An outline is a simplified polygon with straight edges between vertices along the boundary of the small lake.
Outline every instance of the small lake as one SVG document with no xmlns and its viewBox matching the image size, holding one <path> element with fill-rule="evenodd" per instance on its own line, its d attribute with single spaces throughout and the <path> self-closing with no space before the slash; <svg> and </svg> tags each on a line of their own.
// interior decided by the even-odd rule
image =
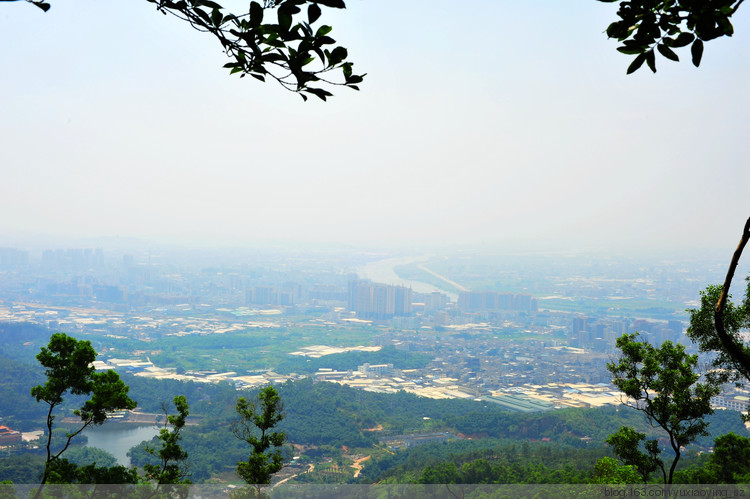
<svg viewBox="0 0 750 499">
<path fill-rule="evenodd" d="M 145 440 L 149 440 L 154 436 L 158 434 L 160 428 L 153 425 L 146 425 L 146 426 L 124 423 L 108 422 L 101 426 L 86 429 L 83 433 L 88 439 L 87 447 L 94 447 L 102 449 L 112 454 L 117 460 L 118 464 L 126 466 L 130 466 L 130 460 L 127 456 L 127 452 L 134 446 Z"/>
</svg>

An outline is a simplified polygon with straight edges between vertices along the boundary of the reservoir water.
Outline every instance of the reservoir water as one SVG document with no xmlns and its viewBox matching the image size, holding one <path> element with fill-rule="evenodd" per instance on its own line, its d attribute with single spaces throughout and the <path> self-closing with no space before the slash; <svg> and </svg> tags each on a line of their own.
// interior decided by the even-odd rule
<svg viewBox="0 0 750 499">
<path fill-rule="evenodd" d="M 126 466 L 130 466 L 130 460 L 127 456 L 127 452 L 134 446 L 145 440 L 149 440 L 154 436 L 158 434 L 159 428 L 153 425 L 144 426 L 125 423 L 108 422 L 99 427 L 89 428 L 82 433 L 88 437 L 88 447 L 94 447 L 102 449 L 112 454 L 117 460 L 118 464 Z"/>
</svg>

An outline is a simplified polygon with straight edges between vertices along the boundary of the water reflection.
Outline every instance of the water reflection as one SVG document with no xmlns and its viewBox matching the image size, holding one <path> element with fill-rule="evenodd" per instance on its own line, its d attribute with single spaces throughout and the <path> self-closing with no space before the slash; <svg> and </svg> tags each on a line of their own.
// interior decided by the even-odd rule
<svg viewBox="0 0 750 499">
<path fill-rule="evenodd" d="M 126 466 L 130 466 L 130 460 L 127 454 L 130 448 L 145 440 L 149 440 L 154 436 L 158 434 L 159 428 L 153 425 L 144 426 L 131 424 L 110 422 L 98 427 L 88 428 L 82 433 L 88 437 L 88 447 L 94 447 L 102 449 L 112 454 L 117 460 L 118 464 Z"/>
</svg>

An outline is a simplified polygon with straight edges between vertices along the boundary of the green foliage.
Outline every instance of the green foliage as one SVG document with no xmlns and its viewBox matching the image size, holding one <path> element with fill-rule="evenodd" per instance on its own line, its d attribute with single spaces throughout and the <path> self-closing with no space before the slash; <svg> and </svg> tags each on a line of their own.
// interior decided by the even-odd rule
<svg viewBox="0 0 750 499">
<path fill-rule="evenodd" d="M 604 457 L 597 461 L 594 468 L 594 478 L 591 483 L 600 484 L 633 484 L 638 482 L 639 478 L 637 470 L 633 466 L 627 465 L 620 465 L 617 460 L 610 457 Z"/>
<path fill-rule="evenodd" d="M 116 458 L 111 453 L 99 448 L 84 446 L 76 446 L 69 448 L 66 452 L 66 459 L 70 462 L 78 466 L 85 466 L 90 464 L 94 464 L 103 467 L 109 467 L 116 466 L 117 462 Z"/>
<path fill-rule="evenodd" d="M 617 432 L 609 436 L 606 441 L 613 449 L 615 454 L 619 457 L 626 466 L 629 466 L 640 475 L 644 483 L 647 483 L 651 474 L 659 468 L 663 469 L 663 462 L 659 456 L 660 452 L 657 439 L 649 440 L 645 442 L 645 452 L 641 451 L 640 447 L 640 443 L 646 440 L 646 435 L 636 431 L 632 428 L 627 426 L 622 426 Z"/>
<path fill-rule="evenodd" d="M 390 466 L 396 471 L 407 464 L 400 456 L 409 456 L 421 465 L 408 468 L 415 481 L 424 467 L 438 462 L 453 453 L 498 446 L 498 439 L 518 442 L 550 438 L 553 443 L 569 445 L 567 460 L 578 462 L 577 452 L 581 455 L 577 469 L 590 469 L 596 459 L 606 455 L 602 449 L 607 435 L 624 424 L 655 439 L 660 433 L 650 427 L 638 411 L 626 408 L 566 409 L 542 413 L 509 413 L 497 405 L 467 400 L 434 400 L 407 393 L 385 394 L 368 392 L 336 384 L 304 380 L 281 384 L 276 387 L 285 405 L 285 418 L 277 425 L 291 443 L 317 446 L 304 452 L 310 456 L 330 456 L 344 445 L 350 448 L 372 448 L 382 434 L 434 431 L 458 431 L 478 438 L 474 440 L 458 440 L 447 445 L 425 446 L 398 452 L 383 462 L 383 469 L 371 458 L 362 474 L 375 481 Z M 125 376 L 126 380 L 140 400 L 152 405 L 174 393 L 186 393 L 191 401 L 191 414 L 200 415 L 200 425 L 185 427 L 182 446 L 190 456 L 191 479 L 197 483 L 234 470 L 237 462 L 246 458 L 247 443 L 227 437 L 231 423 L 229 413 L 239 397 L 234 388 L 223 384 L 215 385 Z M 731 431 L 745 431 L 739 414 L 732 411 L 718 411 L 709 418 L 714 436 Z M 139 466 L 151 461 L 141 445 L 130 452 L 132 465 Z M 697 442 L 706 448 L 713 444 L 713 437 L 701 437 Z M 383 431 L 363 431 L 379 425 L 383 427 Z M 594 446 L 598 450 L 596 455 L 585 454 Z M 256 391 L 244 395 L 248 400 L 256 396 Z M 581 437 L 591 437 L 588 445 Z M 562 461 L 555 467 L 563 469 Z M 159 444 L 155 439 L 151 446 Z"/>
<path fill-rule="evenodd" d="M 211 384 L 189 381 L 181 381 L 169 379 L 156 379 L 124 374 L 123 379 L 131 388 L 131 392 L 138 393 L 139 405 L 145 412 L 163 412 L 163 401 L 172 399 L 175 393 L 180 393 L 190 400 L 191 412 L 208 418 L 225 418 L 228 413 L 233 411 L 237 396 L 237 392 L 233 384 L 226 382 Z"/>
<path fill-rule="evenodd" d="M 30 430 L 38 427 L 38 421 L 44 419 L 46 412 L 44 408 L 35 403 L 28 395 L 32 386 L 43 381 L 44 377 L 41 369 L 37 366 L 31 366 L 17 362 L 4 356 L 0 356 L 0 399 L 3 403 L 0 407 L 0 417 L 4 418 L 4 424 L 22 430 Z"/>
<path fill-rule="evenodd" d="M 692 62 L 697 68 L 700 64 L 705 41 L 709 41 L 722 36 L 732 36 L 734 31 L 730 19 L 744 0 L 716 0 L 708 2 L 691 0 L 598 0 L 607 3 L 620 3 L 617 14 L 620 19 L 610 24 L 606 31 L 608 37 L 617 39 L 621 44 L 617 50 L 625 54 L 636 56 L 628 68 L 627 73 L 632 73 L 640 68 L 645 62 L 652 71 L 656 73 L 656 51 L 669 60 L 678 61 L 680 57 L 672 50 L 690 45 Z"/>
<path fill-rule="evenodd" d="M 419 483 L 426 484 L 447 484 L 464 483 L 459 471 L 454 462 L 450 461 L 440 463 L 434 466 L 427 466 L 423 472 L 419 480 Z M 482 461 L 482 463 L 486 463 L 486 461 Z"/>
<path fill-rule="evenodd" d="M 607 437 L 613 429 L 622 426 L 630 426 L 651 438 L 659 436 L 659 431 L 652 428 L 637 410 L 626 408 L 602 407 L 594 409 L 573 408 L 541 413 L 515 413 L 498 411 L 492 412 L 481 412 L 469 409 L 463 414 L 457 416 L 447 415 L 442 418 L 445 425 L 467 435 L 505 439 L 534 439 L 549 438 L 553 441 L 578 447 L 589 446 L 580 438 L 589 436 L 591 444 L 598 445 L 604 444 Z M 711 445 L 715 436 L 731 431 L 743 431 L 743 425 L 739 414 L 733 411 L 719 411 L 707 417 L 713 437 L 699 436 L 695 442 L 706 448 Z"/>
<path fill-rule="evenodd" d="M 708 422 L 703 418 L 713 413 L 710 403 L 711 398 L 720 392 L 719 387 L 711 382 L 699 383 L 700 376 L 696 371 L 699 356 L 686 354 L 684 346 L 667 341 L 657 348 L 646 342 L 636 341 L 638 334 L 627 334 L 619 337 L 616 344 L 623 354 L 617 362 L 607 363 L 607 368 L 614 375 L 613 383 L 627 398 L 629 404 L 644 413 L 650 425 L 662 428 L 667 434 L 675 457 L 667 475 L 661 460 L 656 457 L 659 444 L 655 441 L 646 442 L 646 449 L 652 460 L 662 471 L 664 483 L 672 483 L 674 471 L 681 454 L 681 448 L 696 440 L 699 436 L 707 435 Z M 627 431 L 628 437 L 615 450 L 626 464 L 643 465 L 643 454 L 631 449 L 625 454 L 626 446 L 637 446 L 642 439 Z M 639 470 L 642 474 L 647 467 L 641 466 Z M 637 461 L 627 461 L 633 456 Z"/>
<path fill-rule="evenodd" d="M 172 14 L 188 23 L 198 30 L 214 35 L 231 61 L 223 66 L 232 74 L 239 73 L 241 78 L 248 75 L 263 82 L 268 78 L 278 82 L 286 89 L 299 93 L 306 100 L 308 95 L 314 95 L 324 100 L 332 94 L 320 85 L 340 85 L 358 90 L 357 84 L 362 83 L 364 75 L 353 74 L 353 64 L 347 61 L 348 53 L 346 48 L 336 45 L 336 41 L 329 36 L 332 27 L 317 23 L 323 14 L 320 6 L 343 9 L 345 5 L 343 0 L 266 0 L 250 2 L 247 13 L 234 14 L 226 11 L 224 7 L 210 0 L 147 0 L 156 5 L 159 11 Z M 327 79 L 327 74 L 340 69 L 342 77 L 336 81 Z"/>
<path fill-rule="evenodd" d="M 706 483 L 748 483 L 750 480 L 750 438 L 746 437 L 740 436 L 732 432 L 715 439 L 714 451 L 711 455 L 708 463 L 706 469 L 712 481 Z"/>
<path fill-rule="evenodd" d="M 366 352 L 354 351 L 328 355 L 318 358 L 308 359 L 297 356 L 283 360 L 275 367 L 275 372 L 282 373 L 294 372 L 300 374 L 313 373 L 322 368 L 328 368 L 339 371 L 354 370 L 359 366 L 365 363 L 374 364 L 393 364 L 396 369 L 423 369 L 432 360 L 432 356 L 426 354 L 409 352 L 400 350 L 393 346 L 387 346 L 376 352 Z"/>
<path fill-rule="evenodd" d="M 304 327 L 283 327 L 258 330 L 252 329 L 218 335 L 191 335 L 188 339 L 172 336 L 162 337 L 149 347 L 161 351 L 148 357 L 157 365 L 192 370 L 218 369 L 223 371 L 230 370 L 238 372 L 249 370 L 272 370 L 277 371 L 291 361 L 295 368 L 305 360 L 295 359 L 287 353 L 315 344 L 333 344 L 341 346 L 356 346 L 368 342 L 372 339 L 374 327 L 366 325 L 358 325 L 327 329 L 322 328 L 312 331 Z M 200 399 L 188 396 L 189 400 L 196 402 Z M 232 408 L 236 400 L 236 396 L 231 403 Z M 233 348 L 226 348 L 230 343 Z"/>
<path fill-rule="evenodd" d="M 37 359 L 45 369 L 46 382 L 31 389 L 31 397 L 48 405 L 46 421 L 47 436 L 46 447 L 46 463 L 41 482 L 45 484 L 51 471 L 50 467 L 70 445 L 72 439 L 90 425 L 102 425 L 106 419 L 107 413 L 117 410 L 135 408 L 136 404 L 127 394 L 128 388 L 113 370 L 97 373 L 92 365 L 97 355 L 90 342 L 77 340 L 62 333 L 52 334 L 47 347 L 42 347 Z M 58 451 L 52 453 L 53 435 L 54 411 L 62 402 L 65 394 L 91 396 L 73 413 L 80 418 L 81 423 L 78 429 L 67 433 L 62 448 Z"/>
<path fill-rule="evenodd" d="M 368 480 L 402 483 L 406 481 L 415 467 L 421 467 L 421 471 L 413 481 L 425 484 L 453 483 L 458 484 L 501 484 L 588 483 L 592 481 L 591 464 L 594 459 L 604 457 L 605 450 L 600 447 L 589 449 L 575 449 L 571 447 L 537 443 L 533 444 L 499 444 L 467 451 L 461 449 L 468 445 L 481 446 L 483 442 L 457 442 L 421 446 L 403 453 L 407 458 L 378 476 L 373 473 L 376 469 L 365 468 Z M 382 460 L 387 463 L 398 456 Z"/>
<path fill-rule="evenodd" d="M 744 299 L 739 305 L 727 300 L 723 310 L 722 319 L 724 330 L 739 351 L 735 353 L 725 347 L 715 327 L 715 309 L 722 292 L 722 286 L 709 286 L 701 292 L 700 309 L 689 309 L 690 319 L 690 325 L 687 330 L 687 335 L 698 345 L 700 350 L 706 352 L 713 352 L 712 366 L 714 369 L 707 374 L 717 383 L 733 382 L 737 383 L 743 379 L 750 379 L 750 364 L 743 361 L 743 356 L 750 359 L 750 347 L 744 344 L 740 334 L 742 330 L 750 328 L 750 279 L 748 279 Z"/>
<path fill-rule="evenodd" d="M 107 466 L 98 466 L 94 464 L 79 466 L 71 462 L 64 458 L 60 458 L 49 464 L 47 483 L 52 484 L 133 484 L 140 483 L 136 468 L 129 468 L 119 465 L 109 467 Z"/>
<path fill-rule="evenodd" d="M 27 323 L 0 323 L 0 352 L 0 356 L 9 358 L 15 361 L 27 364 L 36 364 L 36 356 L 39 352 L 39 348 L 47 344 L 51 334 L 49 329 L 35 324 Z"/>
<path fill-rule="evenodd" d="M 322 15 L 322 7 L 345 9 L 344 0 L 271 0 L 251 1 L 247 13 L 230 13 L 221 5 L 211 0 L 146 0 L 156 5 L 157 11 L 174 16 L 188 23 L 196 30 L 214 35 L 231 61 L 223 66 L 233 74 L 239 73 L 241 78 L 248 75 L 263 82 L 268 78 L 276 81 L 288 90 L 299 93 L 304 100 L 311 94 L 325 101 L 331 94 L 324 86 L 343 86 L 357 90 L 365 75 L 353 74 L 353 62 L 347 61 L 348 51 L 329 36 L 333 27 L 317 23 Z M 50 10 L 50 4 L 39 0 L 25 0 L 45 11 Z M 329 79 L 329 73 L 341 70 L 341 76 L 335 80 Z"/>
<path fill-rule="evenodd" d="M 10 481 L 16 484 L 37 484 L 43 473 L 45 461 L 44 457 L 39 454 L 26 454 L 16 454 L 6 457 L 0 458 L 0 479 Z"/>
<path fill-rule="evenodd" d="M 253 449 L 247 461 L 241 461 L 237 463 L 237 475 L 249 484 L 256 485 L 256 490 L 260 492 L 260 486 L 270 484 L 271 476 L 283 468 L 283 458 L 279 449 L 287 438 L 283 432 L 271 431 L 284 417 L 282 403 L 277 391 L 270 385 L 260 391 L 256 399 L 249 402 L 243 397 L 238 400 L 236 406 L 236 411 L 239 417 L 233 428 L 234 433 L 237 438 L 249 444 Z"/>
<path fill-rule="evenodd" d="M 145 463 L 143 466 L 147 479 L 154 481 L 159 485 L 166 484 L 190 484 L 190 480 L 186 478 L 187 474 L 184 464 L 189 455 L 180 447 L 181 433 L 186 423 L 186 419 L 189 413 L 189 408 L 186 396 L 174 396 L 173 402 L 177 411 L 177 415 L 170 415 L 164 406 L 164 412 L 166 416 L 166 422 L 156 438 L 161 442 L 161 446 L 158 450 L 147 445 L 145 449 L 147 453 L 158 458 L 158 464 Z"/>
</svg>

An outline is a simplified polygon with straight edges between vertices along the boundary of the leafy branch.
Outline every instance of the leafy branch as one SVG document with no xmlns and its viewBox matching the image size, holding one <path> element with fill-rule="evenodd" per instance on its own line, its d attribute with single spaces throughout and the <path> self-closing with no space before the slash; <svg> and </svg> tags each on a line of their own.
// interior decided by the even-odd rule
<svg viewBox="0 0 750 499">
<path fill-rule="evenodd" d="M 310 94 L 324 100 L 333 95 L 325 86 L 342 86 L 357 90 L 365 75 L 353 73 L 353 63 L 347 60 L 349 51 L 329 36 L 333 27 L 322 24 L 312 27 L 322 18 L 322 7 L 345 9 L 344 0 L 271 0 L 251 1 L 247 13 L 236 14 L 228 11 L 221 5 L 211 0 L 146 0 L 156 5 L 157 11 L 174 16 L 186 22 L 198 31 L 211 34 L 216 38 L 231 61 L 224 65 L 232 74 L 247 75 L 264 82 L 268 79 L 274 80 L 287 90 L 297 93 L 306 101 Z M 40 0 L 24 0 L 46 11 L 50 9 L 50 4 Z M 340 70 L 340 76 L 332 76 Z"/>
<path fill-rule="evenodd" d="M 615 38 L 623 44 L 616 49 L 624 54 L 636 56 L 627 69 L 627 73 L 631 74 L 640 68 L 645 62 L 652 71 L 656 73 L 656 51 L 671 61 L 679 61 L 679 57 L 673 49 L 691 46 L 692 63 L 698 68 L 702 59 L 705 42 L 723 36 L 732 36 L 734 30 L 730 18 L 745 0 L 714 0 L 709 2 L 698 0 L 598 0 L 607 3 L 619 2 L 618 16 L 621 19 L 610 24 L 606 30 L 608 37 Z"/>
<path fill-rule="evenodd" d="M 345 8 L 344 0 L 274 0 L 252 1 L 247 13 L 239 14 L 229 13 L 219 4 L 210 0 L 147 0 L 156 5 L 158 11 L 171 14 L 187 22 L 198 31 L 209 33 L 216 37 L 231 62 L 224 65 L 233 74 L 239 73 L 240 77 L 248 75 L 261 81 L 274 80 L 290 91 L 299 93 L 306 101 L 308 95 L 314 95 L 323 100 L 333 95 L 322 86 L 344 86 L 357 90 L 365 75 L 353 74 L 353 63 L 347 61 L 348 51 L 328 35 L 333 29 L 326 25 L 313 26 L 322 16 L 321 6 L 333 8 Z M 329 76 L 338 69 L 342 77 L 336 78 Z"/>
</svg>

